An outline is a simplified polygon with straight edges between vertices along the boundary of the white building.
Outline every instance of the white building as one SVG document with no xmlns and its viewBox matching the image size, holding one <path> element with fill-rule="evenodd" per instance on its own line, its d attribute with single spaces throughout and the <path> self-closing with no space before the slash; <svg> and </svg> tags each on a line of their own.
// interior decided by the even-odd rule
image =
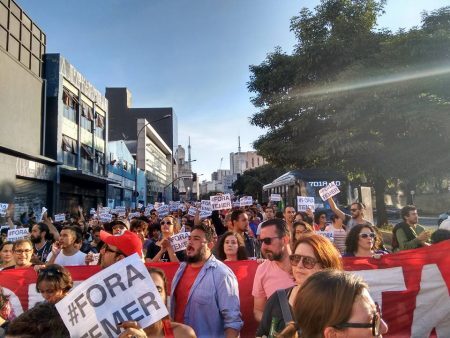
<svg viewBox="0 0 450 338">
<path fill-rule="evenodd" d="M 265 159 L 262 156 L 258 155 L 256 151 L 249 151 L 245 152 L 230 153 L 230 166 L 231 174 L 243 174 L 247 170 L 256 168 L 261 166 L 267 163 Z"/>
</svg>

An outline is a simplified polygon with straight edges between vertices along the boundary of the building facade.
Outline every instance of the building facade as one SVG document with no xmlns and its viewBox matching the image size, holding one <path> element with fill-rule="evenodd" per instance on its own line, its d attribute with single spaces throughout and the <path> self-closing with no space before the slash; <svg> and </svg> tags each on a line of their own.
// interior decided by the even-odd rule
<svg viewBox="0 0 450 338">
<path fill-rule="evenodd" d="M 44 59 L 44 76 L 47 82 L 46 103 L 46 124 L 45 155 L 63 163 L 59 168 L 57 196 L 58 200 L 57 211 L 61 212 L 72 209 L 78 205 L 82 206 L 86 209 L 95 207 L 99 204 L 106 205 L 107 186 L 109 182 L 107 174 L 107 131 L 108 103 L 106 99 L 78 70 L 59 54 L 45 54 Z"/>
<path fill-rule="evenodd" d="M 33 214 L 38 218 L 43 207 L 48 208 L 52 213 L 56 200 L 54 193 L 56 187 L 57 161 L 45 155 L 45 102 L 43 98 L 46 87 L 42 75 L 43 56 L 46 50 L 46 35 L 26 13 L 12 0 L 1 0 L 0 5 L 0 114 L 1 118 L 0 131 L 0 203 L 14 204 L 15 219 L 24 221 L 28 216 Z"/>
<path fill-rule="evenodd" d="M 179 144 L 175 154 L 175 158 L 176 162 L 174 179 L 176 179 L 173 185 L 177 188 L 178 196 L 174 196 L 174 200 L 186 200 L 197 199 L 197 185 L 193 182 L 192 177 L 192 164 L 187 158 L 185 149 Z"/>
<path fill-rule="evenodd" d="M 230 166 L 231 174 L 243 174 L 247 170 L 254 169 L 268 163 L 262 156 L 258 155 L 256 151 L 248 151 L 246 152 L 242 152 L 230 153 Z"/>
</svg>

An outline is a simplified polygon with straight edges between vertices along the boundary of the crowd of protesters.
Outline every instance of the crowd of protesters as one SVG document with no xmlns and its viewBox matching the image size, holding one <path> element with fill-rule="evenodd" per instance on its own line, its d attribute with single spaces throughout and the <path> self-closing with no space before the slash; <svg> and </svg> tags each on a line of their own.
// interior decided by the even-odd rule
<svg viewBox="0 0 450 338">
<path fill-rule="evenodd" d="M 171 282 L 172 290 L 168 290 L 166 277 L 163 271 L 152 267 L 148 268 L 164 302 L 171 309 L 169 316 L 144 329 L 132 321 L 121 323 L 122 337 L 238 337 L 244 323 L 240 313 L 239 288 L 236 277 L 230 268 L 222 262 L 255 259 L 258 264 L 253 284 L 254 318 L 259 323 L 256 337 L 377 337 L 388 331 L 378 309 L 368 292 L 368 287 L 361 279 L 343 271 L 342 257 L 379 257 L 388 253 L 377 228 L 364 218 L 364 204 L 354 202 L 350 207 L 350 214 L 343 213 L 330 197 L 329 202 L 333 214 L 329 220 L 326 212 L 297 212 L 290 205 L 279 211 L 276 204 L 258 205 L 214 212 L 202 220 L 198 210 L 194 217 L 189 215 L 189 205 L 162 216 L 154 209 L 127 210 L 123 217 L 113 213 L 111 222 L 102 223 L 95 213 L 86 213 L 80 206 L 67 213 L 65 222 L 55 222 L 45 212 L 40 223 L 32 217 L 21 218 L 21 222 L 14 222 L 11 208 L 6 215 L 6 220 L 12 228 L 29 227 L 30 238 L 11 242 L 3 235 L 0 244 L 0 269 L 33 268 L 37 275 L 36 290 L 45 300 L 16 318 L 6 297 L 2 296 L 0 322 L 8 337 L 65 337 L 69 335 L 53 305 L 65 297 L 73 287 L 71 275 L 63 266 L 96 265 L 106 268 L 136 252 L 145 263 L 162 262 L 179 262 L 180 266 Z M 450 238 L 448 229 L 440 229 L 433 235 L 418 223 L 417 209 L 413 206 L 406 206 L 401 211 L 402 221 L 393 228 L 392 251 L 417 248 Z M 171 236 L 181 232 L 189 232 L 187 250 L 175 251 L 170 242 Z M 323 232 L 331 233 L 331 239 L 319 234 Z"/>
</svg>

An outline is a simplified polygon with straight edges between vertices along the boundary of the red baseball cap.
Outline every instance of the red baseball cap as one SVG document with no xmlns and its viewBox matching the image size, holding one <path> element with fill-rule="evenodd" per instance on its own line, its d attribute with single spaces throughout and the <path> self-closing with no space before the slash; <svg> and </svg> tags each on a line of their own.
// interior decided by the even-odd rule
<svg viewBox="0 0 450 338">
<path fill-rule="evenodd" d="M 128 257 L 135 253 L 137 253 L 142 259 L 143 253 L 143 248 L 141 239 L 134 233 L 130 231 L 126 230 L 121 234 L 117 235 L 113 235 L 105 231 L 101 230 L 100 235 L 101 240 L 107 244 L 112 245 L 116 247 L 124 254 Z"/>
</svg>

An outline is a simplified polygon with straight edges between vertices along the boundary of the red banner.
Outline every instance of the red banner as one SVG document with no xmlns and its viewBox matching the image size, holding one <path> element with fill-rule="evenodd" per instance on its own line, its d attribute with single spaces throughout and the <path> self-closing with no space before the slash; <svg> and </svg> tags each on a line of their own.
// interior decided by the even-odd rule
<svg viewBox="0 0 450 338">
<path fill-rule="evenodd" d="M 369 285 L 372 296 L 382 307 L 383 317 L 389 326 L 389 332 L 385 337 L 450 337 L 450 299 L 449 295 L 450 277 L 450 240 L 427 248 L 404 251 L 399 253 L 383 256 L 379 259 L 355 258 L 345 258 L 344 263 L 346 270 L 350 270 L 364 277 Z M 19 269 L 0 272 L 0 285 L 13 295 L 11 299 L 17 314 L 41 299 L 35 288 L 36 274 L 33 269 Z M 257 266 L 255 261 L 226 262 L 237 276 L 241 300 L 241 310 L 245 324 L 241 337 L 254 337 L 256 330 L 256 324 L 253 318 L 253 298 L 251 294 L 254 276 Z M 81 281 L 96 273 L 99 268 L 94 266 L 80 266 L 78 267 L 68 267 L 75 281 Z M 164 269 L 170 282 L 178 267 L 178 263 L 149 264 Z"/>
</svg>

